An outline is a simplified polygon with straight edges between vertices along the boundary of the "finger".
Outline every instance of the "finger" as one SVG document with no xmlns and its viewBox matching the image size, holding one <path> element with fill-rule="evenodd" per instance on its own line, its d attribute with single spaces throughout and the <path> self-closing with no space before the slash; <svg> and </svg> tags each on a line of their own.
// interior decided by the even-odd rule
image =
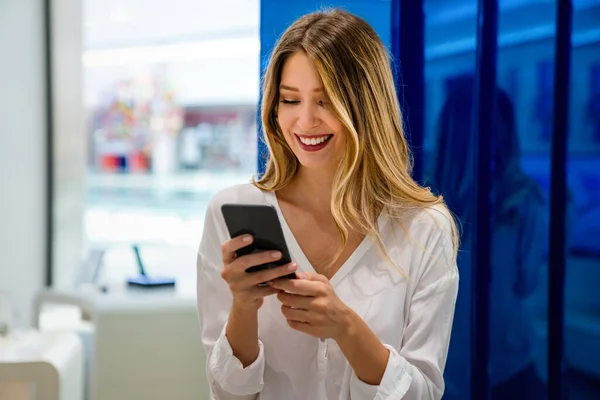
<svg viewBox="0 0 600 400">
<path fill-rule="evenodd" d="M 250 284 L 254 285 L 266 282 L 270 282 L 279 278 L 281 278 L 294 272 L 297 270 L 297 264 L 293 262 L 285 265 L 267 269 L 261 271 L 255 272 L 248 274 L 247 278 L 250 282 Z"/>
<path fill-rule="evenodd" d="M 248 269 L 252 267 L 270 263 L 280 260 L 282 256 L 281 252 L 277 251 L 265 251 L 263 252 L 255 253 L 242 256 L 238 258 L 233 262 L 231 264 L 232 269 L 238 272 L 244 272 Z"/>
<path fill-rule="evenodd" d="M 249 289 L 248 292 L 249 297 L 253 300 L 269 296 L 278 293 L 279 291 L 269 286 L 256 286 Z"/>
<path fill-rule="evenodd" d="M 310 318 L 310 313 L 305 310 L 292 308 L 282 304 L 281 309 L 282 313 L 287 320 L 306 323 L 310 323 L 311 319 Z"/>
<path fill-rule="evenodd" d="M 325 290 L 325 286 L 322 282 L 305 280 L 303 279 L 278 279 L 273 282 L 273 287 L 277 289 L 283 290 L 290 293 L 302 295 L 307 296 L 320 296 L 326 294 Z"/>
<path fill-rule="evenodd" d="M 253 240 L 253 235 L 241 235 L 236 237 L 235 237 L 228 240 L 223 243 L 221 249 L 222 250 L 223 262 L 224 264 L 228 264 L 232 262 L 237 258 L 235 252 L 240 249 L 249 245 Z"/>
<path fill-rule="evenodd" d="M 280 291 L 277 295 L 278 300 L 285 306 L 292 307 L 297 309 L 310 310 L 312 303 L 315 299 L 314 297 L 310 297 L 288 293 L 282 292 Z"/>
<path fill-rule="evenodd" d="M 291 328 L 297 331 L 306 333 L 310 334 L 311 326 L 309 323 L 300 321 L 296 321 L 289 319 L 288 318 L 287 322 L 290 327 Z"/>
<path fill-rule="evenodd" d="M 320 333 L 319 329 L 313 325 L 305 322 L 293 321 L 288 319 L 287 322 L 289 327 L 296 331 L 304 333 L 318 339 L 324 339 Z"/>
<path fill-rule="evenodd" d="M 304 279 L 312 281 L 316 281 L 324 283 L 329 284 L 330 282 L 324 275 L 315 273 L 308 271 L 309 272 L 305 272 L 303 279 Z"/>
</svg>

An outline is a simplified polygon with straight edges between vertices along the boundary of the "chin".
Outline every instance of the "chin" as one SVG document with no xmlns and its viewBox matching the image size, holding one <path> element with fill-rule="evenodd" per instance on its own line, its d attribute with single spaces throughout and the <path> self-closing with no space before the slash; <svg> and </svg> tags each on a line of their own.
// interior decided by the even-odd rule
<svg viewBox="0 0 600 400">
<path fill-rule="evenodd" d="M 341 157 L 333 157 L 333 155 L 324 155 L 323 157 L 313 156 L 308 155 L 302 153 L 302 151 L 298 152 L 295 151 L 296 159 L 297 157 L 300 166 L 308 170 L 335 170 L 341 161 Z"/>
<path fill-rule="evenodd" d="M 334 163 L 330 162 L 326 160 L 321 161 L 311 160 L 303 160 L 302 158 L 298 157 L 299 165 L 303 168 L 310 170 L 321 170 L 330 168 Z"/>
</svg>

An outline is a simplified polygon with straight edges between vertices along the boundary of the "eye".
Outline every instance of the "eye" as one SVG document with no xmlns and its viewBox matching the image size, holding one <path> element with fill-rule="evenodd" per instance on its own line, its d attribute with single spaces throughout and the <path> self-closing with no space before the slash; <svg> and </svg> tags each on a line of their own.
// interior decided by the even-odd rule
<svg viewBox="0 0 600 400">
<path fill-rule="evenodd" d="M 329 102 L 324 100 L 321 100 L 317 102 L 319 106 L 326 107 L 329 105 Z"/>
<path fill-rule="evenodd" d="M 292 105 L 300 103 L 298 102 L 300 101 L 292 100 L 282 99 L 281 103 L 282 102 L 284 104 L 290 104 Z"/>
</svg>

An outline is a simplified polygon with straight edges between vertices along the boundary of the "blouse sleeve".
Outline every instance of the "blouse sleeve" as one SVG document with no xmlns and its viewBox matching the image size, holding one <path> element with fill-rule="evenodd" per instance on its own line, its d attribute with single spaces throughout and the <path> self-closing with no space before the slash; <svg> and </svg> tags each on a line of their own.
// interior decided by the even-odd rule
<svg viewBox="0 0 600 400">
<path fill-rule="evenodd" d="M 265 364 L 263 344 L 259 341 L 259 354 L 254 363 L 244 368 L 240 361 L 235 357 L 226 335 L 226 327 L 232 300 L 232 296 L 226 283 L 221 276 L 222 263 L 221 256 L 221 242 L 229 238 L 219 231 L 212 208 L 210 205 L 206 214 L 204 230 L 197 259 L 197 297 L 202 339 L 206 356 L 206 370 L 208 382 L 213 396 L 216 400 L 245 400 L 256 399 L 263 387 L 263 379 Z"/>
<path fill-rule="evenodd" d="M 350 388 L 352 400 L 372 399 L 379 400 L 433 400 L 441 399 L 444 389 L 443 373 L 447 356 L 458 288 L 458 272 L 449 228 L 443 229 L 427 241 L 431 244 L 415 251 L 425 251 L 420 275 L 411 299 L 402 341 L 399 348 L 383 343 L 390 352 L 388 363 L 381 382 L 378 386 L 369 385 L 363 382 L 353 373 L 351 377 Z"/>
</svg>

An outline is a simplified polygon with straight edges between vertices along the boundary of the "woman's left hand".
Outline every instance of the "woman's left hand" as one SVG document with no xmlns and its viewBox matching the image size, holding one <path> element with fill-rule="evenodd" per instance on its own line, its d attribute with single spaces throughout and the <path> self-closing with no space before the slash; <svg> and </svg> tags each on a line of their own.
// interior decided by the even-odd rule
<svg viewBox="0 0 600 400">
<path fill-rule="evenodd" d="M 272 287 L 281 291 L 277 296 L 282 305 L 282 312 L 291 328 L 321 339 L 331 338 L 335 340 L 346 334 L 351 323 L 352 310 L 339 299 L 329 281 L 325 276 L 308 272 L 298 273 L 298 279 L 279 279 L 274 281 Z"/>
</svg>

